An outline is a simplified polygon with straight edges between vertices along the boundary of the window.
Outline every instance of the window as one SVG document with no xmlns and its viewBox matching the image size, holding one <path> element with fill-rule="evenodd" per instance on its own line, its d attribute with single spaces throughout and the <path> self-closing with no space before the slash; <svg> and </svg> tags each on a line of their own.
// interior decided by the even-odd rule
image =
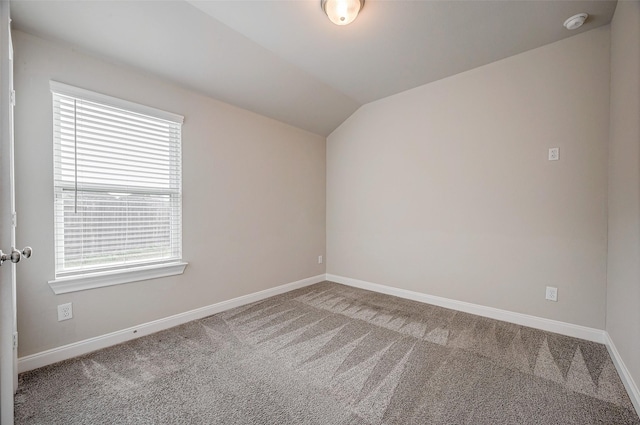
<svg viewBox="0 0 640 425">
<path fill-rule="evenodd" d="M 182 273 L 186 264 L 182 262 L 181 209 L 181 128 L 184 117 L 51 81 L 53 109 L 55 224 L 55 280 L 49 283 L 56 293 L 60 293 L 174 274 Z"/>
</svg>

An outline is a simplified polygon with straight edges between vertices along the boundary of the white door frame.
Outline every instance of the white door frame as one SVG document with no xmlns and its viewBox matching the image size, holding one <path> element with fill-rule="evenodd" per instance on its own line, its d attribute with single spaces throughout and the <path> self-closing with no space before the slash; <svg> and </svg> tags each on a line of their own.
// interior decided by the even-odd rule
<svg viewBox="0 0 640 425">
<path fill-rule="evenodd" d="M 13 54 L 11 42 L 9 0 L 0 0 L 0 166 L 0 249 L 9 254 L 15 245 L 15 206 L 13 156 L 13 79 L 12 58 Z M 15 264 L 6 260 L 0 267 L 0 421 L 2 425 L 9 425 L 14 423 L 14 394 L 17 388 L 17 324 L 16 317 Z"/>
</svg>

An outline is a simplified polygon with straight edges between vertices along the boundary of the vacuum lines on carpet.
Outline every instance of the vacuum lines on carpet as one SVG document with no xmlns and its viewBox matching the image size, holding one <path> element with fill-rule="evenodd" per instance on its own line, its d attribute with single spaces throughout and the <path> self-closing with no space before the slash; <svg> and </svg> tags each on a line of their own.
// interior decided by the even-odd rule
<svg viewBox="0 0 640 425">
<path fill-rule="evenodd" d="M 22 374 L 16 399 L 16 424 L 336 424 L 353 425 L 470 424 L 561 424 L 565 425 L 608 424 L 640 425 L 638 418 L 604 345 L 328 282 L 323 282 L 47 367 Z"/>
</svg>

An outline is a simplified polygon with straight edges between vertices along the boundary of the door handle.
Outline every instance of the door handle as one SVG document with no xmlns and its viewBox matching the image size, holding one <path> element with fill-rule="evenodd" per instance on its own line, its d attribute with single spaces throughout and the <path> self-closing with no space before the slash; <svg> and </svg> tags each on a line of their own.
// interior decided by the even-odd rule
<svg viewBox="0 0 640 425">
<path fill-rule="evenodd" d="M 9 259 L 13 263 L 18 263 L 22 257 L 29 258 L 32 254 L 32 248 L 27 246 L 21 251 L 16 250 L 13 246 L 10 254 L 6 254 L 0 249 L 0 265 Z"/>
</svg>

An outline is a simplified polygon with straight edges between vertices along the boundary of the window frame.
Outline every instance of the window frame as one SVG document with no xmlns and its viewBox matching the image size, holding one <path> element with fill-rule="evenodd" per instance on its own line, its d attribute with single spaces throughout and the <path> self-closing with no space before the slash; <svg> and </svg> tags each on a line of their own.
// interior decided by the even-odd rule
<svg viewBox="0 0 640 425">
<path fill-rule="evenodd" d="M 156 258 L 133 264 L 117 265 L 108 265 L 102 268 L 96 268 L 92 270 L 66 271 L 59 272 L 57 260 L 54 265 L 54 279 L 47 282 L 55 294 L 59 294 L 121 284 L 182 274 L 188 264 L 182 258 L 182 226 L 180 217 L 179 226 L 179 244 L 180 258 L 165 260 Z M 173 122 L 181 126 L 185 120 L 183 116 L 88 90 L 50 80 L 50 89 L 53 94 L 75 98 L 138 114 Z M 57 258 L 58 240 L 58 232 L 54 228 L 54 253 Z M 64 183 L 56 185 L 55 172 L 54 170 L 54 193 L 58 186 L 64 191 Z M 58 206 L 54 204 L 54 219 L 59 219 Z M 180 177 L 180 212 L 182 208 L 182 181 Z M 54 111 L 52 111 L 53 129 L 56 124 Z M 54 150 L 58 143 L 53 135 L 53 142 Z M 180 147 L 183 141 L 180 136 Z"/>
</svg>

